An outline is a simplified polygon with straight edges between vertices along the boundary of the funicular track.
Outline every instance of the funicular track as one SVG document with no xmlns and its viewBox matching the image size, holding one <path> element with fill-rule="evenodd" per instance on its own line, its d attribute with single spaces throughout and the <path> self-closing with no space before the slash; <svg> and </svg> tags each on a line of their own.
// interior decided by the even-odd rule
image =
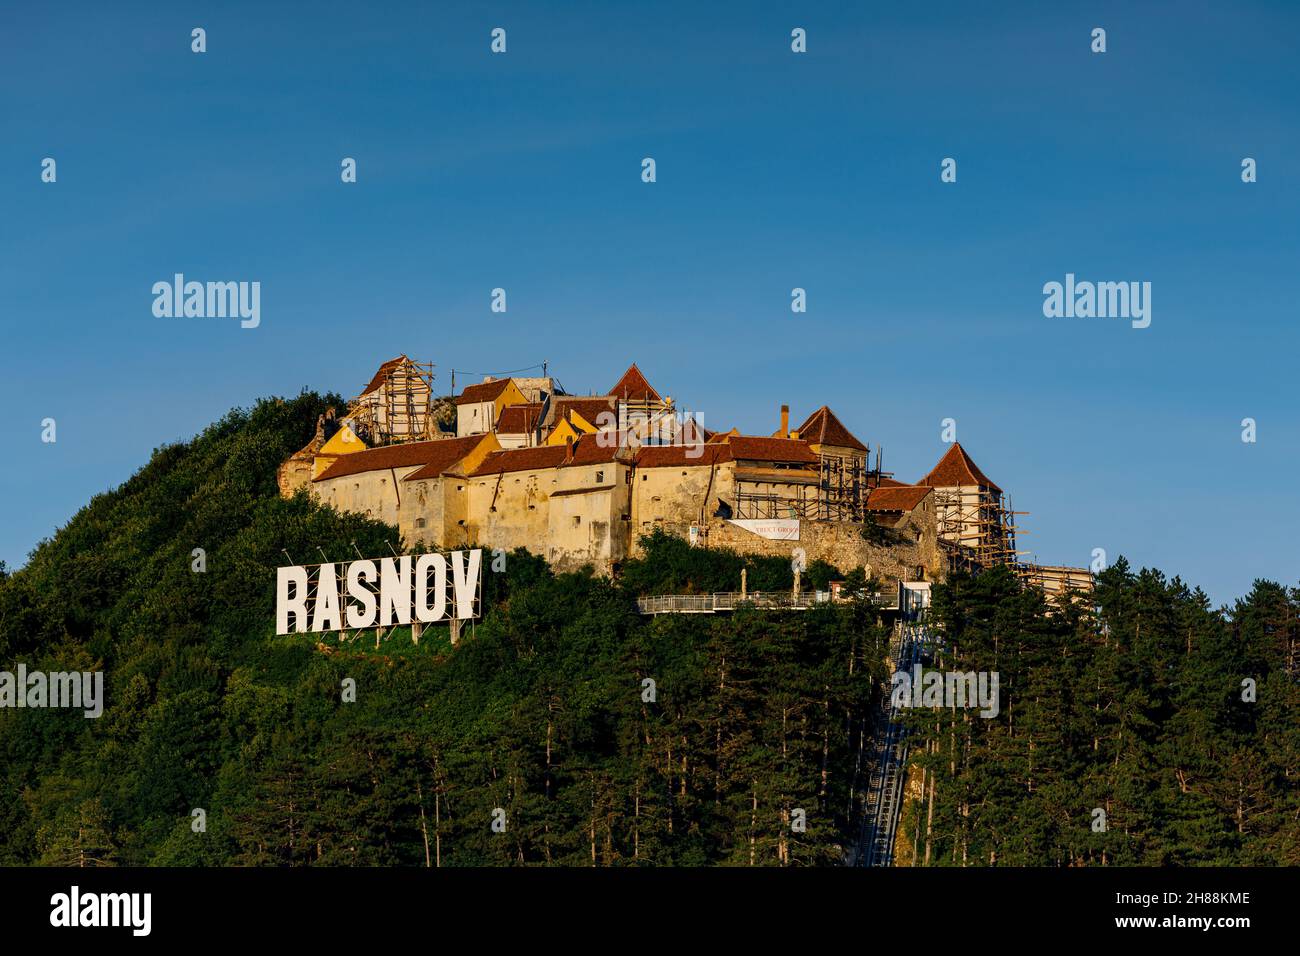
<svg viewBox="0 0 1300 956">
<path fill-rule="evenodd" d="M 853 860 L 855 866 L 884 867 L 892 865 L 895 840 L 902 808 L 908 750 L 907 733 L 900 708 L 893 707 L 891 689 L 887 684 L 873 718 L 872 766 L 867 782 L 860 833 Z M 910 671 L 918 663 L 930 640 L 922 612 L 915 621 L 901 620 L 896 626 L 891 652 L 894 670 Z"/>
</svg>

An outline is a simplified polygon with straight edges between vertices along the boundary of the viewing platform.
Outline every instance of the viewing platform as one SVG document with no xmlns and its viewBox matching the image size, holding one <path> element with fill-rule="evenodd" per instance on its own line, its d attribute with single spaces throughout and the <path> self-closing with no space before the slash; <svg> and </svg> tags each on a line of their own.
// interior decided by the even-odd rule
<svg viewBox="0 0 1300 956">
<path fill-rule="evenodd" d="M 816 591 L 796 595 L 784 592 L 717 592 L 710 594 L 656 595 L 637 599 L 638 610 L 643 615 L 654 615 L 667 613 L 686 614 L 710 614 L 731 612 L 743 604 L 762 609 L 798 611 L 833 602 L 830 592 Z M 868 600 L 882 610 L 897 610 L 897 596 L 875 593 L 867 596 Z M 846 603 L 842 600 L 833 603 Z"/>
</svg>

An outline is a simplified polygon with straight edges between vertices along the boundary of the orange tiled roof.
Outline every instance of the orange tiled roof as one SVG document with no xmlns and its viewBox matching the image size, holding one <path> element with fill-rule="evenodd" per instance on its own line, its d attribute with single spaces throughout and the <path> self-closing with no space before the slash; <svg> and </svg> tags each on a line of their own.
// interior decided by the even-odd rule
<svg viewBox="0 0 1300 956">
<path fill-rule="evenodd" d="M 807 442 L 801 439 L 790 439 L 747 436 L 732 436 L 727 443 L 735 459 L 806 463 L 817 463 L 820 459 L 811 450 Z"/>
<path fill-rule="evenodd" d="M 431 443 L 442 447 L 434 449 L 434 454 L 424 466 L 407 476 L 404 480 L 411 481 L 438 477 L 472 453 L 487 436 L 482 434 L 458 438 L 451 438 Z"/>
<path fill-rule="evenodd" d="M 556 397 L 553 401 L 554 414 L 553 419 L 556 424 L 565 417 L 565 411 L 572 411 L 580 416 L 594 427 L 601 428 L 602 424 L 598 419 L 602 413 L 615 414 L 615 407 L 612 397 Z"/>
<path fill-rule="evenodd" d="M 568 453 L 567 446 L 557 445 L 502 450 L 489 454 L 479 466 L 471 473 L 471 477 L 493 475 L 504 472 L 535 470 L 558 467 L 565 459 Z"/>
<path fill-rule="evenodd" d="M 870 511 L 911 511 L 933 490 L 929 487 L 921 486 L 892 486 L 873 489 L 868 496 L 866 506 Z"/>
<path fill-rule="evenodd" d="M 865 452 L 869 451 L 840 421 L 827 406 L 823 406 L 811 414 L 798 431 L 800 439 L 811 443 L 853 448 Z"/>
<path fill-rule="evenodd" d="M 375 391 L 387 381 L 388 374 L 409 360 L 405 354 L 382 363 L 377 371 L 361 394 L 363 396 Z"/>
<path fill-rule="evenodd" d="M 968 455 L 959 443 L 954 443 L 931 471 L 916 484 L 934 487 L 983 486 L 999 492 L 1003 490 L 984 474 Z"/>
<path fill-rule="evenodd" d="M 570 449 L 569 444 L 541 446 L 529 448 L 507 449 L 489 454 L 471 474 L 471 478 L 507 472 L 539 470 L 575 465 L 586 465 L 613 462 L 622 449 L 617 442 L 600 442 L 595 434 L 582 436 Z"/>
<path fill-rule="evenodd" d="M 378 447 L 340 456 L 312 481 L 319 481 L 371 471 L 428 464 L 439 459 L 449 452 L 448 446 L 460 440 L 435 440 L 420 442 L 411 442 Z"/>
<path fill-rule="evenodd" d="M 662 401 L 661 396 L 647 381 L 634 362 L 627 370 L 611 390 L 609 394 L 625 401 Z"/>
<path fill-rule="evenodd" d="M 455 401 L 457 405 L 485 402 L 494 402 L 508 386 L 511 380 L 507 377 L 489 382 L 485 382 L 465 387 Z"/>
<path fill-rule="evenodd" d="M 572 456 L 564 462 L 564 465 L 600 464 L 614 461 L 622 447 L 613 433 L 582 435 L 574 444 Z"/>
<path fill-rule="evenodd" d="M 734 461 L 730 445 L 719 442 L 700 446 L 682 445 L 664 446 L 644 445 L 637 451 L 636 464 L 638 468 L 710 466 L 723 462 Z"/>
<path fill-rule="evenodd" d="M 538 422 L 543 407 L 543 403 L 524 403 L 503 409 L 498 419 L 496 431 L 502 434 L 526 434 L 534 431 Z"/>
</svg>

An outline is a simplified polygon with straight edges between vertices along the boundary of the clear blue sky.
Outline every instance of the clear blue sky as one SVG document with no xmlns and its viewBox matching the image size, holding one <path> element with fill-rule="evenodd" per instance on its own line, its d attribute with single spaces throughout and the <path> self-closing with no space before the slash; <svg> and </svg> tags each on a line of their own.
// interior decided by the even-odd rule
<svg viewBox="0 0 1300 956">
<path fill-rule="evenodd" d="M 0 558 L 15 566 L 94 494 L 123 482 L 158 445 L 191 436 L 233 406 L 307 387 L 354 394 L 382 360 L 404 351 L 448 370 L 503 371 L 546 361 L 570 391 L 606 390 L 630 361 L 711 426 L 770 433 L 784 401 L 797 420 L 825 402 L 906 481 L 920 477 L 941 456 L 940 420 L 955 417 L 960 441 L 1028 516 L 1023 544 L 1048 563 L 1086 564 L 1096 546 L 1202 585 L 1217 603 L 1245 592 L 1254 577 L 1300 580 L 1296 373 L 1300 287 L 1300 4 L 893 4 L 821 3 L 217 4 L 10 4 L 0 15 L 0 276 L 6 410 L 0 418 Z M 150 286 L 178 272 L 197 279 L 261 281 L 262 326 L 247 331 L 230 319 L 155 319 Z M 1045 319 L 1041 286 L 1065 276 L 1153 283 L 1153 324 L 1141 331 L 1118 319 Z M 359 183 L 340 183 L 342 157 L 358 159 Z M 508 53 L 490 55 L 489 31 L 507 29 Z M 509 312 L 489 312 L 490 289 L 507 289 Z M 790 313 L 793 286 L 808 289 L 808 313 Z M 207 29 L 208 53 L 190 53 L 192 27 Z M 794 26 L 808 30 L 808 54 L 789 51 Z M 942 158 L 958 160 L 957 184 L 939 182 Z M 58 183 L 39 182 L 44 156 L 58 160 Z M 1106 28 L 1108 53 L 1090 53 L 1090 30 Z M 658 183 L 640 182 L 642 157 L 657 159 Z M 1258 160 L 1259 182 L 1241 183 L 1240 161 Z M 39 441 L 44 417 L 58 420 L 57 444 Z M 1242 418 L 1258 420 L 1258 443 L 1241 442 Z"/>
</svg>

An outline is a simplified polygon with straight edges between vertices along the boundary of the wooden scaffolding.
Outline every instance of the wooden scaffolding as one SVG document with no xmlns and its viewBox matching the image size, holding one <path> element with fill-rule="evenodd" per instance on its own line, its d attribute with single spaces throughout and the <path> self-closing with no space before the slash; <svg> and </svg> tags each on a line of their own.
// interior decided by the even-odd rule
<svg viewBox="0 0 1300 956">
<path fill-rule="evenodd" d="M 434 364 L 403 359 L 386 364 L 379 372 L 379 383 L 353 401 L 348 413 L 359 436 L 373 446 L 437 438 L 437 426 L 431 413 L 433 397 Z"/>
</svg>

